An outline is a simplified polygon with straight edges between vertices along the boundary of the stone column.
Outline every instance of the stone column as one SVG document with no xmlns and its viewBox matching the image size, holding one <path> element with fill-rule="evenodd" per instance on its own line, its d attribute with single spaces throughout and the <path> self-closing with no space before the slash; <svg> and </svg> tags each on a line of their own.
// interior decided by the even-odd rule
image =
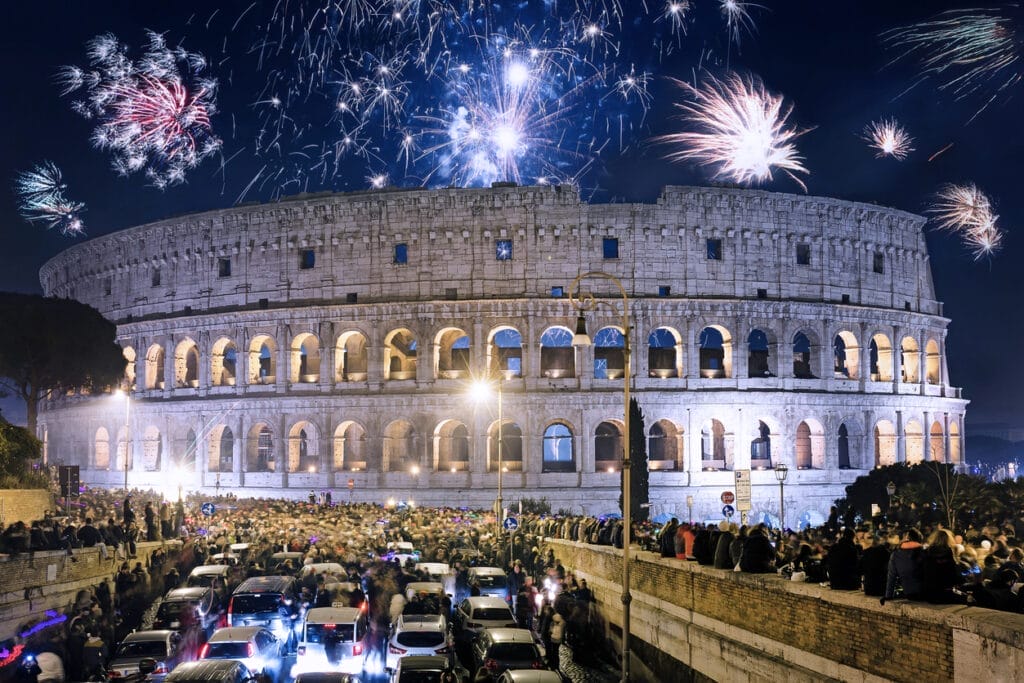
<svg viewBox="0 0 1024 683">
<path fill-rule="evenodd" d="M 952 452 L 951 450 L 952 442 L 950 434 L 950 417 L 948 413 L 943 413 L 943 428 L 944 432 L 943 436 L 944 440 L 944 458 L 943 462 L 950 463 L 952 462 Z"/>
<path fill-rule="evenodd" d="M 212 351 L 210 341 L 210 334 L 208 330 L 204 330 L 200 332 L 199 339 L 197 343 L 197 351 L 199 355 L 197 376 L 199 383 L 198 392 L 200 396 L 205 396 L 212 384 L 211 377 L 211 373 Z"/>
<path fill-rule="evenodd" d="M 924 423 L 923 428 L 923 438 L 922 457 L 924 462 L 928 462 L 931 461 L 931 413 L 926 410 L 923 414 Z"/>
<path fill-rule="evenodd" d="M 283 393 L 287 391 L 291 373 L 290 360 L 291 333 L 290 326 L 284 323 L 279 323 L 275 333 L 277 347 L 276 354 L 276 362 L 275 375 L 276 379 L 275 388 L 276 392 Z"/>
<path fill-rule="evenodd" d="M 903 362 L 902 331 L 899 326 L 892 327 L 893 339 L 893 371 L 894 393 L 898 393 L 900 383 L 902 382 L 903 368 Z"/>
<path fill-rule="evenodd" d="M 277 465 L 276 471 L 281 477 L 281 484 L 283 488 L 288 488 L 289 484 L 289 461 L 290 449 L 289 436 L 287 430 L 287 416 L 283 412 L 279 414 L 275 430 L 279 436 L 275 440 L 274 447 L 275 457 Z"/>
<path fill-rule="evenodd" d="M 319 386 L 322 393 L 328 393 L 334 385 L 335 375 L 335 359 L 334 325 L 329 321 L 324 321 L 319 324 L 318 334 L 320 346 Z"/>
<path fill-rule="evenodd" d="M 176 350 L 173 337 L 163 337 L 160 342 L 164 349 L 164 385 L 163 394 L 164 398 L 169 398 L 176 387 L 177 379 L 175 370 Z"/>
<path fill-rule="evenodd" d="M 684 357 L 686 368 L 686 376 L 693 379 L 700 379 L 700 346 L 699 335 L 701 330 L 696 330 L 691 320 L 686 326 L 688 332 L 688 336 L 684 337 Z"/>
<path fill-rule="evenodd" d="M 897 409 L 896 414 L 896 446 L 897 444 L 896 461 L 899 463 L 906 463 L 906 441 L 904 420 L 903 415 L 903 411 Z"/>
<path fill-rule="evenodd" d="M 485 335 L 483 322 L 480 320 L 474 320 L 472 327 L 470 369 L 471 377 L 481 377 L 488 376 L 490 369 L 486 352 L 487 346 L 484 339 Z"/>
</svg>

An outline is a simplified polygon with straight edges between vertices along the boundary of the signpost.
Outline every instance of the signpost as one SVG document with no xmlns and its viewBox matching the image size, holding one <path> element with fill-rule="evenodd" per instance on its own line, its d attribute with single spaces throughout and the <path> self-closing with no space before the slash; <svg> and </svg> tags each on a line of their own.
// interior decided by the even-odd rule
<svg viewBox="0 0 1024 683">
<path fill-rule="evenodd" d="M 350 504 L 353 498 L 353 493 L 355 485 L 355 482 L 353 478 L 348 478 L 347 486 L 350 492 Z"/>
<path fill-rule="evenodd" d="M 203 515 L 207 517 L 211 517 L 215 514 L 216 510 L 216 506 L 211 502 L 206 502 L 201 505 L 201 511 Z"/>
<path fill-rule="evenodd" d="M 750 470 L 737 470 L 734 472 L 735 484 L 735 506 L 741 513 L 741 519 L 742 523 L 746 524 L 746 513 L 751 510 L 751 493 Z"/>
<path fill-rule="evenodd" d="M 731 518 L 735 512 L 735 510 L 732 505 L 727 504 L 723 506 L 722 511 L 723 516 L 727 519 L 731 519 Z"/>
<path fill-rule="evenodd" d="M 515 517 L 509 516 L 504 521 L 503 525 L 506 530 L 510 532 L 513 532 L 517 530 L 519 525 L 518 521 Z"/>
<path fill-rule="evenodd" d="M 720 498 L 722 503 L 726 505 L 730 505 L 734 503 L 735 499 L 734 493 L 731 491 L 726 491 L 721 494 Z"/>
</svg>

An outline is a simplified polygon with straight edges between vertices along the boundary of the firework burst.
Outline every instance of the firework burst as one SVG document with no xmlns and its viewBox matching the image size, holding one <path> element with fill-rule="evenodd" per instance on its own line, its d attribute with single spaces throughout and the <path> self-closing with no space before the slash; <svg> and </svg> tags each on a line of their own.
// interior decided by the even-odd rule
<svg viewBox="0 0 1024 683">
<path fill-rule="evenodd" d="M 806 190 L 806 185 L 793 174 L 808 173 L 793 141 L 805 132 L 789 124 L 792 106 L 784 104 L 784 97 L 770 93 L 758 79 L 732 74 L 721 80 L 709 75 L 705 82 L 697 86 L 676 81 L 693 99 L 676 106 L 694 130 L 661 136 L 657 141 L 677 148 L 666 155 L 672 161 L 692 161 L 714 168 L 714 178 L 726 178 L 743 185 L 762 183 L 773 179 L 773 172 L 782 171 Z"/>
<path fill-rule="evenodd" d="M 749 8 L 760 7 L 752 3 L 735 0 L 720 0 L 720 11 L 726 22 L 726 26 L 729 37 L 739 47 L 741 34 L 743 30 L 753 33 L 755 26 Z"/>
<path fill-rule="evenodd" d="M 989 197 L 972 183 L 961 185 L 950 184 L 942 187 L 938 192 L 934 203 L 928 210 L 938 228 L 960 235 L 964 243 L 972 252 L 977 259 L 998 251 L 1003 241 L 1003 232 L 998 223 L 998 216 Z"/>
<path fill-rule="evenodd" d="M 44 161 L 32 170 L 19 173 L 15 180 L 15 191 L 19 200 L 18 205 L 20 214 L 29 222 L 46 224 L 49 229 L 58 229 L 65 237 L 84 233 L 84 224 L 80 215 L 85 209 L 84 204 L 69 200 L 66 196 L 67 189 L 60 170 L 56 165 L 49 161 Z"/>
<path fill-rule="evenodd" d="M 888 156 L 901 161 L 905 159 L 914 149 L 912 145 L 913 139 L 899 123 L 892 119 L 884 119 L 870 123 L 865 129 L 862 137 L 876 150 L 876 158 L 882 158 Z"/>
</svg>

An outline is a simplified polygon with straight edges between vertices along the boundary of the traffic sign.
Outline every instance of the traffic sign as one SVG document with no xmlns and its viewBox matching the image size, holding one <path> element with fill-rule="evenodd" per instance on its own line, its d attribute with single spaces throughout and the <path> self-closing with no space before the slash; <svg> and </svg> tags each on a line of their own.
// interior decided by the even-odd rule
<svg viewBox="0 0 1024 683">
<path fill-rule="evenodd" d="M 736 470 L 734 473 L 735 480 L 736 500 L 736 506 L 741 511 L 747 512 L 751 510 L 751 491 L 750 470 Z"/>
<path fill-rule="evenodd" d="M 348 488 L 351 490 L 355 487 L 355 483 L 354 479 L 350 478 L 347 483 Z"/>
<path fill-rule="evenodd" d="M 509 516 L 504 520 L 503 525 L 506 530 L 511 531 L 516 531 L 519 525 L 518 521 L 515 517 Z"/>
<path fill-rule="evenodd" d="M 731 505 L 735 501 L 735 497 L 733 491 L 724 491 L 720 497 L 723 504 L 727 505 Z"/>
<path fill-rule="evenodd" d="M 722 511 L 723 516 L 727 518 L 731 518 L 735 512 L 735 510 L 732 505 L 727 504 L 723 506 Z"/>
<path fill-rule="evenodd" d="M 211 517 L 215 514 L 216 510 L 216 506 L 211 502 L 206 502 L 201 505 L 201 511 L 204 516 Z"/>
</svg>

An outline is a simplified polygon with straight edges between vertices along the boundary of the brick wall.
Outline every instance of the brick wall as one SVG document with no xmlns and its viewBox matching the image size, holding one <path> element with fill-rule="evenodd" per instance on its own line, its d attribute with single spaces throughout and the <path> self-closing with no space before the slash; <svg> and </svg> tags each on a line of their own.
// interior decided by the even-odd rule
<svg viewBox="0 0 1024 683">
<path fill-rule="evenodd" d="M 34 520 L 43 518 L 45 509 L 54 510 L 53 497 L 49 491 L 41 489 L 20 490 L 0 489 L 0 524 L 9 525 L 18 521 L 29 523 Z"/>
<path fill-rule="evenodd" d="M 961 606 L 936 606 L 898 602 L 882 605 L 858 592 L 834 591 L 814 584 L 788 582 L 775 575 L 754 575 L 714 569 L 642 552 L 636 556 L 631 569 L 631 634 L 688 668 L 714 680 L 864 680 L 929 681 L 1012 680 L 1024 662 L 1024 616 Z M 613 548 L 550 541 L 565 566 L 590 582 L 603 613 L 617 628 L 621 623 L 621 553 Z M 665 661 L 645 663 L 665 675 Z"/>
</svg>

